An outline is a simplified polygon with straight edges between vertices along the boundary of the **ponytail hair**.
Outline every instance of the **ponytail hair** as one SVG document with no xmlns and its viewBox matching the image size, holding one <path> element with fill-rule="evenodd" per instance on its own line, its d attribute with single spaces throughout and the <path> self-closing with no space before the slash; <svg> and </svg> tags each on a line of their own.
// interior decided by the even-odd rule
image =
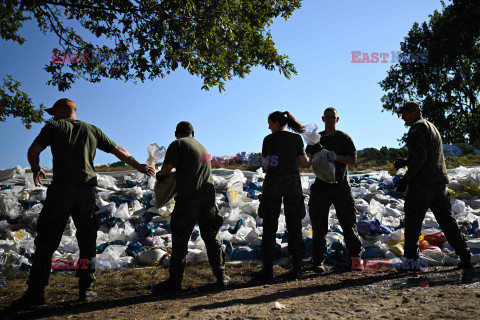
<svg viewBox="0 0 480 320">
<path fill-rule="evenodd" d="M 275 111 L 269 115 L 268 119 L 273 122 L 278 122 L 282 128 L 287 124 L 288 128 L 298 133 L 301 133 L 305 131 L 305 127 L 297 120 L 287 111 L 283 112 L 279 111 Z"/>
</svg>

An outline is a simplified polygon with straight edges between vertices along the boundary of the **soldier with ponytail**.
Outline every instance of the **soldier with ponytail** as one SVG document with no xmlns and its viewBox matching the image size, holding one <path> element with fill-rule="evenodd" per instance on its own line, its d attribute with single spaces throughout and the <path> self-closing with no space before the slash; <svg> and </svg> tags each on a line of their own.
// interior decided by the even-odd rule
<svg viewBox="0 0 480 320">
<path fill-rule="evenodd" d="M 264 138 L 262 152 L 266 174 L 258 212 L 263 221 L 262 251 L 263 269 L 254 276 L 258 280 L 269 281 L 273 279 L 273 264 L 275 257 L 276 235 L 281 207 L 283 200 L 287 228 L 289 237 L 288 246 L 289 254 L 293 256 L 293 267 L 288 276 L 293 279 L 300 279 L 302 275 L 301 263 L 304 256 L 305 247 L 302 240 L 302 221 L 306 213 L 298 166 L 308 167 L 309 160 L 305 153 L 303 141 L 299 134 L 305 130 L 304 126 L 288 112 L 275 111 L 268 116 L 269 129 L 273 132 Z M 286 131 L 287 127 L 294 132 Z"/>
</svg>

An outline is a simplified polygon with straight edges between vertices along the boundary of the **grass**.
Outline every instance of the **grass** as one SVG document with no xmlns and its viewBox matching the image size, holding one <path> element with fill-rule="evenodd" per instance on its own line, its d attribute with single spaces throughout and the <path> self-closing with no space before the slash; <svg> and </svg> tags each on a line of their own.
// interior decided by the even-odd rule
<svg viewBox="0 0 480 320">
<path fill-rule="evenodd" d="M 467 166 L 480 166 L 480 155 L 476 155 L 470 154 L 465 156 L 457 157 L 446 157 L 446 160 L 445 160 L 447 168 L 450 169 L 462 166 L 466 167 Z"/>
<path fill-rule="evenodd" d="M 150 296 L 151 286 L 168 278 L 168 269 L 162 266 L 160 267 L 153 267 L 135 268 L 107 271 L 97 276 L 97 280 L 95 284 L 95 289 L 102 301 L 111 300 L 118 300 L 126 298 L 145 296 Z M 74 277 L 74 272 L 69 273 L 54 273 L 50 276 L 50 280 L 45 292 L 46 303 L 50 306 L 55 305 L 60 305 L 68 302 L 72 302 L 78 298 L 78 278 Z M 5 278 L 7 285 L 0 288 L 0 311 L 11 304 L 10 302 L 20 297 L 27 288 L 26 282 L 29 272 L 23 271 L 13 275 L 9 274 Z M 215 279 L 208 263 L 201 263 L 187 266 L 183 282 L 184 289 L 198 288 L 204 286 L 214 283 Z M 226 271 L 235 279 L 235 284 L 243 284 L 251 281 L 251 275 L 254 271 L 258 271 L 260 267 L 255 264 L 244 263 L 240 264 L 229 264 Z M 275 266 L 276 273 L 284 273 L 283 268 Z"/>
</svg>

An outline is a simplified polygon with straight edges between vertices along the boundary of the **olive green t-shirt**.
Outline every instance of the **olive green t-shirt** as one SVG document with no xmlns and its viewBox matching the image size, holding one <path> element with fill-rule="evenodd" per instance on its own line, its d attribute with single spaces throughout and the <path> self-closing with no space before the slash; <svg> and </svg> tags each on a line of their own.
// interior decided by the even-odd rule
<svg viewBox="0 0 480 320">
<path fill-rule="evenodd" d="M 351 137 L 347 134 L 341 131 L 337 130 L 334 135 L 326 135 L 325 131 L 318 133 L 321 135 L 320 144 L 324 146 L 328 151 L 334 151 L 337 155 L 346 156 L 351 156 L 356 158 L 356 149 Z M 348 181 L 348 173 L 347 166 L 339 162 L 335 161 L 335 175 L 337 183 Z"/>
<path fill-rule="evenodd" d="M 172 142 L 167 149 L 164 163 L 169 164 L 176 168 L 177 195 L 174 199 L 185 199 L 195 197 L 209 192 L 214 194 L 214 181 L 211 173 L 210 160 L 210 156 L 204 146 L 192 137 L 183 137 Z"/>
<path fill-rule="evenodd" d="M 59 184 L 86 184 L 94 186 L 97 185 L 97 180 L 93 162 L 97 148 L 105 152 L 109 153 L 115 148 L 116 144 L 105 135 L 101 130 L 94 126 L 79 120 L 65 119 L 48 121 L 42 129 L 40 133 L 32 144 L 38 144 L 44 147 L 51 146 L 51 150 L 53 158 L 53 179 L 52 183 Z"/>
<path fill-rule="evenodd" d="M 298 166 L 299 166 L 298 157 L 305 154 L 303 141 L 300 135 L 287 131 L 279 130 L 265 137 L 263 142 L 262 153 L 263 161 L 268 163 L 267 173 L 292 173 L 297 174 L 299 173 Z"/>
</svg>

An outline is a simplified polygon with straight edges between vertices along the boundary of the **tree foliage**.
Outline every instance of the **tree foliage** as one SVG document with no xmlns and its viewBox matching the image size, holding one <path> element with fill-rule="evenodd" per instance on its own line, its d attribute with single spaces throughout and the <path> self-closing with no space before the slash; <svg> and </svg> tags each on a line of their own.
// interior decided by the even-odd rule
<svg viewBox="0 0 480 320">
<path fill-rule="evenodd" d="M 442 2 L 443 12 L 436 11 L 430 16 L 428 21 L 421 24 L 415 23 L 400 45 L 403 53 L 428 53 L 428 63 L 400 63 L 391 67 L 385 79 L 379 83 L 382 89 L 387 92 L 381 99 L 384 109 L 396 113 L 406 101 L 416 101 L 421 104 L 424 116 L 435 124 L 441 133 L 445 142 L 451 143 L 468 141 L 472 143 L 480 138 L 480 107 L 479 103 L 480 81 L 480 3 L 475 0 L 456 0 L 447 6 Z"/>
<path fill-rule="evenodd" d="M 297 72 L 287 56 L 278 53 L 269 29 L 275 17 L 288 19 L 294 10 L 300 8 L 302 0 L 140 0 L 136 1 L 122 0 L 105 1 L 97 0 L 22 0 L 4 0 L 0 5 L 0 37 L 22 44 L 26 42 L 20 31 L 25 21 L 34 19 L 43 33 L 52 33 L 58 37 L 60 57 L 67 52 L 71 63 L 66 63 L 57 56 L 44 68 L 52 77 L 46 84 L 55 86 L 61 91 L 69 90 L 76 80 L 82 78 L 95 84 L 105 78 L 133 81 L 161 78 L 180 67 L 203 79 L 202 90 L 217 86 L 220 91 L 225 90 L 225 82 L 235 77 L 244 78 L 253 67 L 260 66 L 268 70 L 277 70 L 287 78 Z M 5 92 L 0 105 L 0 114 L 17 116 L 21 113 L 13 113 L 17 105 L 11 105 L 15 100 Z M 27 113 L 27 122 L 41 120 L 41 107 L 35 115 Z M 89 55 L 87 59 L 77 59 L 77 53 Z M 31 103 L 26 110 L 36 110 Z M 17 85 L 17 94 L 24 95 Z M 95 43 L 88 40 L 95 39 Z"/>
</svg>

